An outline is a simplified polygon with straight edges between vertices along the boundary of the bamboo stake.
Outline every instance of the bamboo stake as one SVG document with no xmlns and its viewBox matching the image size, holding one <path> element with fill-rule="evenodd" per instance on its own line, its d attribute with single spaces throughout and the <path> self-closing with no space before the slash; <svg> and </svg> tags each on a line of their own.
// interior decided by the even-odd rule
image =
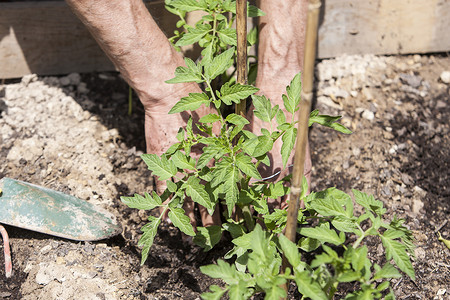
<svg viewBox="0 0 450 300">
<path fill-rule="evenodd" d="M 247 47 L 247 0 L 236 0 L 236 17 L 237 39 L 237 83 L 243 84 L 247 84 Z M 246 111 L 246 100 L 244 99 L 235 107 L 236 114 L 241 115 L 245 117 Z"/>
<path fill-rule="evenodd" d="M 298 212 L 300 204 L 299 199 L 301 192 L 302 181 L 304 172 L 304 165 L 306 153 L 308 130 L 308 124 L 311 107 L 311 102 L 313 94 L 314 65 L 315 60 L 318 24 L 321 0 L 309 0 L 308 9 L 305 45 L 305 49 L 304 64 L 302 80 L 302 100 L 300 103 L 300 108 L 298 114 L 298 125 L 293 174 L 289 199 L 288 215 L 287 220 L 285 235 L 290 241 L 295 242 Z M 290 265 L 284 256 L 282 271 Z"/>
</svg>

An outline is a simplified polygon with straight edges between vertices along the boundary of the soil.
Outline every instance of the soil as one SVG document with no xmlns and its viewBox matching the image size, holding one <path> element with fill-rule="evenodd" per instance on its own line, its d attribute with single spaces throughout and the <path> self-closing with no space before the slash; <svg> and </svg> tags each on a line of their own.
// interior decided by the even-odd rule
<svg viewBox="0 0 450 300">
<path fill-rule="evenodd" d="M 229 249 L 227 242 L 207 253 L 195 246 L 172 226 L 163 224 L 145 266 L 140 267 L 140 248 L 136 245 L 147 215 L 122 205 L 119 196 L 152 191 L 153 181 L 139 155 L 145 151 L 143 109 L 134 95 L 132 115 L 128 114 L 128 87 L 116 72 L 106 73 L 74 74 L 61 77 L 38 77 L 33 75 L 0 84 L 0 177 L 10 177 L 71 194 L 106 209 L 115 215 L 123 228 L 122 235 L 97 242 L 76 242 L 5 225 L 10 236 L 13 265 L 13 277 L 6 280 L 4 268 L 0 267 L 0 299 L 200 299 L 200 294 L 219 281 L 210 279 L 199 271 L 199 266 L 213 263 Z M 354 131 L 352 135 L 344 135 L 314 125 L 310 133 L 313 164 L 313 192 L 333 186 L 348 192 L 354 188 L 370 193 L 385 203 L 389 213 L 406 219 L 406 224 L 414 233 L 416 249 L 413 262 L 417 278 L 414 282 L 406 276 L 392 281 L 397 299 L 450 299 L 450 251 L 437 237 L 438 230 L 444 238 L 450 239 L 450 146 L 450 85 L 444 71 L 450 71 L 450 59 L 446 54 L 402 56 L 344 56 L 320 62 L 317 67 L 317 102 L 315 106 L 322 113 L 343 115 L 342 122 Z M 373 243 L 369 256 L 376 261 L 382 258 L 382 248 Z M 4 264 L 3 246 L 0 246 L 0 264 Z M 344 288 L 336 298 L 343 298 Z M 299 295 L 291 293 L 290 298 L 295 299 Z"/>
</svg>

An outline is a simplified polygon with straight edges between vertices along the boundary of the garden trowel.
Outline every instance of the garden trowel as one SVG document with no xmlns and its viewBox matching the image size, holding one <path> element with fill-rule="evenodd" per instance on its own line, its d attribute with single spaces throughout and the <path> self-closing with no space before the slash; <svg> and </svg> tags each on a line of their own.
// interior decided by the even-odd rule
<svg viewBox="0 0 450 300">
<path fill-rule="evenodd" d="M 5 177 L 0 180 L 0 222 L 1 223 L 60 237 L 80 241 L 93 241 L 105 239 L 121 233 L 122 229 L 112 214 L 85 201 L 70 195 L 39 186 Z"/>
</svg>

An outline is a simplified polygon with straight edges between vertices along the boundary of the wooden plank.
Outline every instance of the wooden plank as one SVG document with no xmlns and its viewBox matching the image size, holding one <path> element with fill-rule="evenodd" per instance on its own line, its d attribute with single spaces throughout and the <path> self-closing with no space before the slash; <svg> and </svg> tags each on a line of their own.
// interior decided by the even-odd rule
<svg viewBox="0 0 450 300">
<path fill-rule="evenodd" d="M 343 54 L 394 54 L 440 52 L 450 51 L 450 0 L 324 0 L 323 13 L 319 34 L 318 58 L 332 57 Z M 47 75 L 66 74 L 71 72 L 114 71 L 113 65 L 103 53 L 84 26 L 73 14 L 64 1 L 28 1 L 0 3 L 0 78 L 15 78 L 32 73 Z M 164 0 L 147 2 L 147 5 L 152 15 L 166 34 L 172 35 L 177 17 L 164 10 Z M 189 23 L 194 24 L 198 15 L 189 17 Z M 186 52 L 195 56 L 194 50 L 187 47 Z"/>
<path fill-rule="evenodd" d="M 41 75 L 48 75 L 67 74 L 73 72 L 107 71 L 114 70 L 113 65 L 99 47 L 85 27 L 71 11 L 64 1 L 30 1 L 28 2 L 18 2 L 0 3 L 0 78 L 17 78 L 27 74 L 35 73 Z M 164 31 L 170 35 L 173 31 L 176 17 L 164 9 L 164 1 L 146 3 L 151 13 Z"/>
<path fill-rule="evenodd" d="M 357 0 L 324 0 L 323 18 L 319 32 L 319 43 L 318 58 L 332 57 L 343 54 L 402 54 L 413 53 L 442 52 L 450 50 L 450 0 L 369 0 L 365 1 Z"/>
</svg>

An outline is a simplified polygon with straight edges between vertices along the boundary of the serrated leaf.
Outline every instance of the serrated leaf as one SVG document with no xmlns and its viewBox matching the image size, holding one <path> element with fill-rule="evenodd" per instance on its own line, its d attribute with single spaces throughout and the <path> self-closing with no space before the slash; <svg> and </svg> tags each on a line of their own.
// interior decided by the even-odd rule
<svg viewBox="0 0 450 300">
<path fill-rule="evenodd" d="M 282 125 L 282 124 L 286 123 L 286 117 L 282 109 L 278 109 L 276 113 L 276 120 L 278 125 Z"/>
<path fill-rule="evenodd" d="M 297 268 L 297 267 L 301 262 L 300 258 L 300 254 L 298 250 L 297 245 L 289 240 L 288 238 L 283 235 L 280 235 L 279 238 L 280 245 L 283 251 L 283 253 L 293 268 Z"/>
<path fill-rule="evenodd" d="M 319 283 L 312 278 L 314 277 L 310 275 L 308 271 L 303 271 L 305 272 L 296 273 L 295 276 L 295 283 L 296 281 L 298 287 L 298 291 L 303 295 L 312 299 L 313 300 L 324 300 L 328 299 L 327 295 L 325 293 L 322 289 Z"/>
<path fill-rule="evenodd" d="M 173 161 L 177 168 L 182 169 L 195 170 L 195 162 L 189 155 L 189 160 L 180 150 L 173 155 L 172 156 L 171 160 Z"/>
<path fill-rule="evenodd" d="M 228 173 L 228 167 L 231 165 L 232 161 L 227 157 L 226 157 L 218 163 L 216 164 L 216 168 L 214 169 L 212 173 L 213 179 L 211 182 L 211 187 L 215 187 L 219 185 L 224 182 L 225 182 L 226 177 L 228 176 L 227 171 Z"/>
<path fill-rule="evenodd" d="M 271 122 L 272 108 L 270 101 L 264 96 L 254 95 L 252 95 L 252 102 L 255 108 L 254 111 L 255 116 L 256 116 L 261 120 L 267 122 Z"/>
<path fill-rule="evenodd" d="M 200 169 L 201 169 L 207 165 L 216 155 L 216 154 L 220 153 L 219 150 L 220 152 L 219 148 L 213 145 L 211 145 L 203 148 L 203 152 L 199 158 L 197 164 L 197 168 Z"/>
<path fill-rule="evenodd" d="M 316 110 L 312 112 L 311 112 L 308 126 L 312 126 L 312 124 L 317 123 L 323 126 L 325 126 L 333 129 L 339 132 L 346 134 L 350 134 L 353 132 L 347 128 L 343 125 L 335 122 L 341 118 L 341 116 L 317 115 L 318 111 Z"/>
<path fill-rule="evenodd" d="M 240 103 L 241 100 L 246 98 L 252 95 L 258 91 L 259 89 L 250 85 L 243 85 L 238 83 L 232 85 L 228 82 L 221 87 L 220 92 L 220 99 L 226 104 L 231 106 L 232 102 L 236 103 Z"/>
<path fill-rule="evenodd" d="M 195 27 L 197 28 L 189 28 L 187 33 L 184 34 L 183 37 L 176 42 L 175 46 L 180 47 L 193 44 L 197 42 L 205 36 L 208 32 L 212 30 L 210 25 L 208 24 L 200 24 Z"/>
<path fill-rule="evenodd" d="M 359 272 L 350 271 L 346 271 L 346 272 L 340 274 L 337 279 L 340 282 L 351 282 L 356 281 L 361 278 Z"/>
<path fill-rule="evenodd" d="M 298 108 L 301 98 L 301 91 L 302 87 L 301 82 L 301 73 L 297 73 L 294 77 L 290 83 L 290 84 L 286 89 L 287 94 L 289 101 L 289 105 L 290 110 L 286 108 L 289 111 L 293 113 L 294 112 L 298 110 Z M 286 107 L 286 102 L 285 105 Z"/>
<path fill-rule="evenodd" d="M 199 122 L 204 123 L 213 123 L 219 121 L 220 121 L 220 117 L 216 114 L 212 113 L 207 115 L 206 115 L 200 118 L 199 121 Z"/>
<path fill-rule="evenodd" d="M 224 186 L 225 192 L 225 199 L 229 215 L 231 216 L 235 205 L 238 201 L 239 191 L 236 183 L 239 181 L 239 172 L 237 167 L 231 164 L 230 164 L 226 171 Z"/>
<path fill-rule="evenodd" d="M 235 284 L 239 283 L 240 278 L 237 274 L 237 271 L 233 264 L 231 265 L 220 259 L 218 260 L 217 261 L 217 265 L 213 265 L 201 266 L 200 269 L 201 272 L 206 275 L 213 278 L 219 278 L 223 280 L 228 284 Z"/>
<path fill-rule="evenodd" d="M 162 204 L 154 200 L 147 192 L 144 197 L 138 194 L 135 194 L 134 197 L 120 197 L 121 201 L 129 207 L 144 210 L 150 210 Z"/>
<path fill-rule="evenodd" d="M 226 118 L 226 121 L 232 124 L 237 125 L 245 125 L 249 124 L 249 121 L 245 118 L 241 116 L 234 113 L 230 113 Z"/>
<path fill-rule="evenodd" d="M 383 215 L 386 211 L 386 210 L 383 206 L 383 202 L 377 200 L 372 196 L 374 195 L 369 195 L 367 194 L 354 189 L 352 189 L 352 191 L 355 197 L 355 201 L 359 204 L 367 209 L 376 213 L 379 215 Z"/>
<path fill-rule="evenodd" d="M 271 150 L 272 150 L 273 145 L 273 141 L 270 137 L 264 136 L 260 136 L 258 137 L 252 138 L 243 143 L 242 147 L 245 152 L 251 156 L 256 157 L 262 156 Z"/>
<path fill-rule="evenodd" d="M 169 191 L 169 192 L 174 193 L 178 190 L 178 188 L 177 184 L 176 184 L 170 180 L 166 180 L 166 184 Z"/>
<path fill-rule="evenodd" d="M 345 234 L 343 237 L 338 235 L 335 230 L 328 228 L 324 224 L 319 227 L 315 227 L 311 228 L 300 227 L 298 231 L 301 235 L 316 239 L 323 243 L 330 243 L 336 245 L 340 245 L 344 243 L 345 241 Z"/>
<path fill-rule="evenodd" d="M 283 167 L 285 167 L 292 152 L 294 147 L 297 135 L 297 130 L 298 129 L 293 126 L 292 126 L 283 134 L 282 139 L 283 145 L 282 143 L 281 153 L 282 157 Z"/>
<path fill-rule="evenodd" d="M 388 262 L 379 270 L 374 274 L 373 280 L 376 280 L 384 278 L 388 279 L 395 278 L 399 278 L 403 276 L 399 273 L 399 272 L 393 265 Z"/>
<path fill-rule="evenodd" d="M 185 211 L 181 208 L 176 207 L 174 208 L 170 208 L 170 210 L 168 214 L 168 216 L 174 225 L 187 235 L 191 236 L 195 236 L 195 233 L 190 221 L 189 217 L 185 215 Z"/>
<path fill-rule="evenodd" d="M 225 51 L 219 55 L 213 58 L 211 64 L 205 65 L 205 76 L 209 79 L 207 80 L 212 80 L 218 76 L 219 75 L 223 73 L 231 66 L 233 62 L 232 58 L 234 54 L 236 48 L 232 47 L 231 48 Z"/>
<path fill-rule="evenodd" d="M 141 229 L 144 233 L 141 237 L 138 243 L 139 246 L 143 246 L 142 252 L 141 255 L 141 266 L 144 264 L 148 256 L 149 251 L 153 243 L 154 239 L 156 235 L 158 226 L 160 225 L 161 220 L 159 217 L 158 219 L 154 218 L 151 222 L 142 227 Z"/>
<path fill-rule="evenodd" d="M 234 239 L 241 236 L 245 234 L 245 230 L 243 226 L 239 224 L 229 223 L 223 223 L 222 226 L 224 229 L 230 233 L 233 239 Z"/>
<path fill-rule="evenodd" d="M 249 46 L 253 46 L 257 42 L 258 38 L 258 31 L 257 27 L 253 27 L 247 35 L 247 41 L 249 45 Z"/>
<path fill-rule="evenodd" d="M 261 10 L 255 6 L 251 5 L 248 5 L 247 12 L 248 17 L 256 17 L 265 16 L 265 13 Z"/>
<path fill-rule="evenodd" d="M 191 197 L 192 200 L 208 209 L 212 209 L 214 207 L 214 203 L 210 199 L 209 195 L 205 189 L 204 185 L 200 185 L 200 179 L 197 178 L 193 176 L 190 176 L 187 181 L 184 185 L 186 188 L 186 192 L 187 196 Z"/>
<path fill-rule="evenodd" d="M 209 288 L 211 292 L 203 293 L 201 294 L 201 298 L 204 300 L 220 300 L 227 290 L 221 290 L 223 289 L 216 285 L 211 285 Z"/>
<path fill-rule="evenodd" d="M 210 101 L 208 96 L 204 93 L 189 93 L 189 95 L 190 96 L 181 98 L 181 100 L 176 103 L 169 112 L 169 114 L 177 113 L 189 110 L 193 111 L 197 109 L 203 104 L 208 105 Z"/>
<path fill-rule="evenodd" d="M 176 8 L 182 11 L 189 12 L 199 10 L 204 10 L 208 8 L 204 2 L 199 2 L 195 0 L 172 0 L 170 3 L 171 6 Z"/>
<path fill-rule="evenodd" d="M 312 238 L 306 237 L 308 238 L 301 238 L 299 242 L 299 248 L 307 252 L 310 252 L 316 250 L 321 244 L 319 240 Z"/>
<path fill-rule="evenodd" d="M 332 224 L 337 230 L 345 232 L 354 232 L 354 233 L 358 231 L 358 229 L 355 221 L 346 217 L 340 216 L 336 216 L 331 222 Z"/>
<path fill-rule="evenodd" d="M 222 236 L 222 231 L 221 227 L 216 225 L 211 225 L 213 226 L 205 227 L 197 227 L 197 233 L 193 240 L 195 244 L 203 248 L 205 252 L 211 250 L 220 240 Z"/>
<path fill-rule="evenodd" d="M 252 158 L 248 156 L 241 152 L 237 154 L 236 159 L 236 164 L 239 169 L 244 173 L 249 176 L 253 178 L 260 179 L 262 178 L 258 171 L 256 167 L 252 162 Z"/>
<path fill-rule="evenodd" d="M 392 257 L 399 269 L 405 273 L 413 280 L 415 280 L 415 276 L 414 269 L 412 265 L 409 257 L 406 251 L 406 246 L 397 241 L 387 238 L 382 235 L 381 236 L 382 243 L 386 250 L 386 257 L 389 261 Z"/>
<path fill-rule="evenodd" d="M 162 155 L 161 159 L 155 154 L 144 154 L 140 156 L 144 161 L 148 167 L 148 169 L 152 171 L 153 175 L 159 176 L 159 180 L 166 180 L 176 175 L 177 173 L 177 169 L 175 165 L 172 161 L 167 160 L 166 156 Z"/>
<path fill-rule="evenodd" d="M 193 82 L 200 83 L 204 82 L 204 80 L 201 73 L 198 69 L 197 66 L 195 69 L 191 69 L 187 67 L 181 66 L 180 66 L 175 69 L 175 77 L 169 80 L 165 81 L 166 83 L 171 84 L 178 83 Z M 190 65 L 189 58 L 185 58 L 185 61 L 186 65 Z"/>
<path fill-rule="evenodd" d="M 236 29 L 230 28 L 225 28 L 218 31 L 219 38 L 226 44 L 234 46 L 238 45 L 237 44 L 237 38 Z"/>
</svg>

